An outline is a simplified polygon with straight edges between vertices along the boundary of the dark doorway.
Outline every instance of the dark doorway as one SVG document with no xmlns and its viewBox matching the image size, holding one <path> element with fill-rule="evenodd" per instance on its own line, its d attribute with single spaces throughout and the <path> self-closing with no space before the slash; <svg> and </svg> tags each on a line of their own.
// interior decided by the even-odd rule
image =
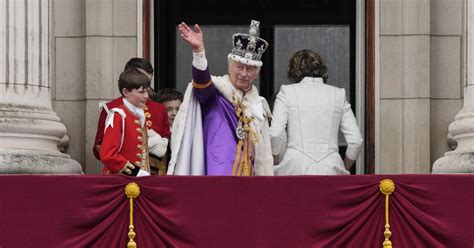
<svg viewBox="0 0 474 248">
<path fill-rule="evenodd" d="M 263 65 L 258 83 L 260 94 L 266 98 L 270 104 L 273 95 L 279 90 L 280 85 L 286 83 L 285 78 L 289 56 L 298 49 L 309 48 L 321 54 L 329 65 L 329 79 L 328 83 L 345 89 L 354 112 L 355 112 L 355 65 L 356 1 L 338 0 L 296 0 L 289 2 L 279 2 L 267 0 L 242 0 L 237 3 L 233 2 L 202 0 L 161 0 L 155 2 L 154 8 L 155 18 L 155 64 L 158 74 L 155 80 L 155 88 L 173 87 L 182 90 L 189 81 L 185 73 L 190 73 L 191 63 L 191 51 L 186 49 L 178 38 L 176 30 L 178 24 L 183 21 L 192 25 L 196 23 L 200 24 L 205 33 L 206 51 L 207 56 L 220 49 L 207 44 L 219 44 L 225 40 L 230 41 L 231 36 L 222 31 L 242 30 L 247 33 L 251 19 L 260 21 L 260 37 L 268 41 L 270 45 L 262 59 Z M 225 68 L 219 68 L 223 63 L 232 47 L 228 46 L 227 52 L 220 52 L 208 58 L 212 74 L 218 75 L 225 74 Z M 342 138 L 340 153 L 345 151 L 344 143 Z"/>
<path fill-rule="evenodd" d="M 203 26 L 231 26 L 247 28 L 251 19 L 260 20 L 260 37 L 270 42 L 269 48 L 262 59 L 264 64 L 261 71 L 260 86 L 260 93 L 269 100 L 273 94 L 277 90 L 272 82 L 274 82 L 274 70 L 280 68 L 274 68 L 275 52 L 275 31 L 280 27 L 289 29 L 307 27 L 347 27 L 349 35 L 349 83 L 349 88 L 354 89 L 355 83 L 355 35 L 356 1 L 336 0 L 298 0 L 282 3 L 266 0 L 242 0 L 233 8 L 232 3 L 207 0 L 164 0 L 155 2 L 155 13 L 159 13 L 155 18 L 155 55 L 156 65 L 159 72 L 154 85 L 158 88 L 176 86 L 176 56 L 177 52 L 176 27 L 182 21 L 191 24 L 197 23 Z M 354 90 L 349 90 L 352 106 L 355 95 Z M 212 48 L 207 47 L 211 54 Z M 225 53 L 221 55 L 225 59 Z M 296 39 L 300 37 L 290 37 Z"/>
</svg>

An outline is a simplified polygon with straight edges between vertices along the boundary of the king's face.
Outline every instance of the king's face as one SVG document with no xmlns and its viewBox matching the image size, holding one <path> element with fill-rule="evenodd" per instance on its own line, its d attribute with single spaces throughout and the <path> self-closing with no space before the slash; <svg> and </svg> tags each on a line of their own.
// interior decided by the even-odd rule
<svg viewBox="0 0 474 248">
<path fill-rule="evenodd" d="M 253 82 L 256 78 L 257 77 L 259 72 L 259 68 L 255 66 L 246 65 L 239 62 L 233 61 L 232 60 L 229 64 L 229 76 L 230 80 L 235 87 L 241 90 L 246 91 L 250 88 Z"/>
</svg>

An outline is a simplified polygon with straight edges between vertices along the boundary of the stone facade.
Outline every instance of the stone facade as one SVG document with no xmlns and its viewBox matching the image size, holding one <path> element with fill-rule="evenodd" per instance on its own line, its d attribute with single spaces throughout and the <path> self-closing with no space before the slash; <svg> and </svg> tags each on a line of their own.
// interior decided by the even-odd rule
<svg viewBox="0 0 474 248">
<path fill-rule="evenodd" d="M 67 141 L 66 128 L 61 122 L 57 114 L 53 111 L 51 103 L 51 48 L 51 6 L 49 1 L 0 1 L 0 8 L 0 141 L 0 173 L 7 174 L 82 174 L 80 164 L 68 155 L 59 151 L 58 145 Z"/>
<path fill-rule="evenodd" d="M 462 59 L 467 50 L 463 46 L 463 21 L 465 10 L 465 0 L 380 0 L 379 61 L 380 72 L 379 96 L 380 104 L 379 108 L 380 130 L 376 131 L 380 141 L 377 169 L 378 173 L 430 173 L 432 163 L 449 149 L 447 140 L 448 126 L 462 106 L 463 76 L 465 72 L 462 68 Z"/>
<path fill-rule="evenodd" d="M 463 47 L 466 51 L 462 59 L 464 85 L 463 89 L 464 95 L 463 107 L 456 115 L 453 122 L 449 126 L 449 133 L 457 143 L 456 150 L 447 152 L 433 164 L 433 173 L 474 173 L 474 84 L 473 80 L 474 76 L 474 42 L 473 38 L 474 26 L 474 3 L 471 1 L 464 2 L 466 8 L 465 10 L 466 16 L 463 23 L 464 31 L 467 31 L 463 39 Z"/>
<path fill-rule="evenodd" d="M 99 101 L 108 101 L 120 96 L 117 86 L 118 77 L 129 58 L 139 56 L 137 45 L 140 40 L 137 33 L 137 7 L 141 1 L 129 0 L 54 0 L 54 18 L 55 30 L 54 34 L 55 46 L 53 91 L 53 107 L 61 118 L 68 129 L 69 145 L 66 150 L 72 157 L 81 163 L 84 170 L 88 175 L 102 172 L 101 166 L 93 155 L 92 150 L 99 114 Z"/>
</svg>

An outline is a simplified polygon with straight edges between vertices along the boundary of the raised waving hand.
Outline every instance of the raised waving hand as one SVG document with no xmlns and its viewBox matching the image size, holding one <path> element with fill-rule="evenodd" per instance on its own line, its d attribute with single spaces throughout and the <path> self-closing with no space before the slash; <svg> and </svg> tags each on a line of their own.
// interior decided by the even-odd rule
<svg viewBox="0 0 474 248">
<path fill-rule="evenodd" d="M 187 43 L 191 46 L 192 50 L 196 53 L 204 51 L 203 33 L 198 24 L 195 24 L 194 29 L 194 30 L 189 27 L 186 23 L 182 22 L 178 25 L 181 38 Z"/>
</svg>

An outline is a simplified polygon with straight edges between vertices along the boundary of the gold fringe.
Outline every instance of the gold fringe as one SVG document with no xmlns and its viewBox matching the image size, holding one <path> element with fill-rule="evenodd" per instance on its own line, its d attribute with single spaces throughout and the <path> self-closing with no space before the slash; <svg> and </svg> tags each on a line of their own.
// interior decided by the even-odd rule
<svg viewBox="0 0 474 248">
<path fill-rule="evenodd" d="M 245 140 L 246 147 L 245 148 L 245 155 L 243 159 L 245 159 L 246 163 L 245 163 L 243 175 L 248 176 L 252 175 L 251 174 L 251 166 L 252 164 L 249 158 L 250 158 L 249 143 L 249 139 L 248 136 Z"/>
<path fill-rule="evenodd" d="M 395 189 L 395 185 L 393 181 L 389 179 L 385 179 L 380 182 L 380 189 L 381 193 L 385 195 L 385 229 L 384 233 L 385 239 L 383 243 L 383 247 L 386 248 L 392 248 L 392 243 L 389 239 L 391 235 L 392 234 L 390 230 L 389 219 L 389 198 L 390 194 L 392 194 Z"/>
<path fill-rule="evenodd" d="M 240 168 L 239 173 L 240 176 L 244 175 L 248 175 L 249 171 L 249 166 L 247 158 L 248 156 L 248 151 L 247 138 L 246 136 L 243 141 L 244 145 L 243 151 L 243 155 L 241 160 L 241 164 Z M 247 134 L 245 135 L 247 136 Z"/>
<path fill-rule="evenodd" d="M 239 140 L 237 147 L 236 155 L 233 167 L 232 175 L 234 176 L 237 175 L 240 158 L 241 148 L 242 148 L 243 140 Z"/>
<path fill-rule="evenodd" d="M 134 182 L 127 184 L 125 188 L 125 193 L 128 198 L 129 198 L 130 208 L 130 221 L 129 230 L 128 234 L 129 240 L 127 244 L 127 248 L 137 248 L 137 244 L 136 243 L 133 239 L 135 238 L 136 234 L 134 231 L 133 220 L 133 199 L 139 196 L 140 192 L 140 187 Z"/>
</svg>

